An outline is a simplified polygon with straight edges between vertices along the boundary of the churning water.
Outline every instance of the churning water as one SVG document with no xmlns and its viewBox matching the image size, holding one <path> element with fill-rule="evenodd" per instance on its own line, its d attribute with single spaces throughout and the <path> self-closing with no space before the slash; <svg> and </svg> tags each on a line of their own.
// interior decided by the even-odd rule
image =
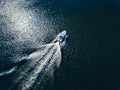
<svg viewBox="0 0 120 90">
<path fill-rule="evenodd" d="M 25 63 L 22 63 L 24 64 L 18 66 L 16 71 L 13 76 L 12 78 L 11 76 L 12 81 L 12 85 L 10 86 L 10 90 L 27 90 L 31 88 L 31 90 L 33 90 L 37 87 L 42 83 L 42 89 L 40 86 L 39 89 L 44 90 L 44 83 L 41 82 L 46 81 L 46 79 L 52 78 L 50 81 L 51 84 L 53 80 L 53 74 L 55 70 L 55 69 L 59 67 L 61 60 L 61 53 L 59 44 L 55 43 L 53 43 L 51 44 L 45 45 L 41 47 L 36 51 L 31 54 L 25 58 L 23 59 Z M 34 85 L 34 87 L 31 86 Z M 39 79 L 36 78 L 41 78 Z M 36 84 L 35 82 L 36 80 Z M 47 82 L 48 84 L 48 81 Z"/>
</svg>

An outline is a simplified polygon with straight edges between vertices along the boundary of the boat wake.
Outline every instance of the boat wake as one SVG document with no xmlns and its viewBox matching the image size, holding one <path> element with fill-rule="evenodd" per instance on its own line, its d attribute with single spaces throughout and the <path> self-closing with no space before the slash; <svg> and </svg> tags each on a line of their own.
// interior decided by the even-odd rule
<svg viewBox="0 0 120 90">
<path fill-rule="evenodd" d="M 14 67 L 9 70 L 4 71 L 0 73 L 0 77 L 5 75 L 9 75 L 10 74 L 16 70 L 16 66 Z"/>
<path fill-rule="evenodd" d="M 59 67 L 61 60 L 61 54 L 60 47 L 58 43 L 50 43 L 52 44 L 48 44 L 40 47 L 39 50 L 38 50 L 34 52 L 24 59 L 25 63 L 22 64 L 24 65 L 18 65 L 20 66 L 16 68 L 19 68 L 15 71 L 15 75 L 16 76 L 12 77 L 13 83 L 12 81 L 12 85 L 11 85 L 9 90 L 29 90 L 27 89 L 35 90 L 39 87 L 41 83 L 45 82 L 46 79 L 54 77 L 53 76 L 53 72 L 54 74 L 55 69 Z M 50 82 L 51 83 L 52 79 Z"/>
</svg>

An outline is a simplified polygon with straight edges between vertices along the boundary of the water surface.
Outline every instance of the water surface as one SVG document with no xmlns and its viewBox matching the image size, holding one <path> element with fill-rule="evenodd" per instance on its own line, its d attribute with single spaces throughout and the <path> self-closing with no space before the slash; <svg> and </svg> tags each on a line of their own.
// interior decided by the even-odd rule
<svg viewBox="0 0 120 90">
<path fill-rule="evenodd" d="M 62 51 L 63 55 L 62 56 L 62 61 L 61 65 L 59 69 L 55 75 L 55 79 L 54 90 L 107 90 L 119 90 L 120 78 L 119 63 L 120 65 L 120 55 L 119 57 L 120 50 L 119 45 L 120 47 L 119 38 L 120 40 L 119 31 L 120 13 L 119 8 L 120 10 L 120 4 L 119 0 L 105 0 L 107 1 L 99 0 L 98 1 L 92 0 L 93 1 L 85 0 L 48 0 L 50 1 L 44 0 L 9 0 L 3 1 L 0 1 L 0 58 L 0 71 L 3 71 L 9 68 L 14 64 L 19 61 L 20 57 L 26 55 L 25 51 L 34 48 L 38 47 L 43 44 L 49 43 L 59 32 L 65 29 L 69 35 L 65 48 Z M 5 77 L 1 77 L 0 82 L 1 89 L 7 86 L 8 81 L 4 81 Z"/>
</svg>

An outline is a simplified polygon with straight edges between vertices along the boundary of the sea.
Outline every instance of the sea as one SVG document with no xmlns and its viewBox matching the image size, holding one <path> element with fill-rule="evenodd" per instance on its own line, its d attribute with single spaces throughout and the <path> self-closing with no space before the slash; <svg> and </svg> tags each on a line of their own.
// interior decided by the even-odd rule
<svg viewBox="0 0 120 90">
<path fill-rule="evenodd" d="M 59 68 L 55 71 L 54 75 L 54 79 L 52 85 L 52 89 L 46 86 L 44 90 L 120 90 L 120 0 L 0 0 L 0 76 L 0 90 L 9 90 L 8 86 L 12 83 L 11 78 L 15 77 L 13 72 L 12 75 L 2 75 L 1 73 L 7 71 L 16 65 L 16 63 L 19 63 L 24 56 L 28 55 L 34 48 L 38 48 L 42 45 L 49 44 L 58 34 L 64 30 L 66 30 L 68 36 L 65 47 L 61 51 L 61 58 L 62 56 L 61 62 Z M 39 90 L 38 88 L 34 90 Z"/>
</svg>

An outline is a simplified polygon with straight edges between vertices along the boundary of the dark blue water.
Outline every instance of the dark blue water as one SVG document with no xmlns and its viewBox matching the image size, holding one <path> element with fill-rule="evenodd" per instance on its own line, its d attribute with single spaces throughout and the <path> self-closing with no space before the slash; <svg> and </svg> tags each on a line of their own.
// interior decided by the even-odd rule
<svg viewBox="0 0 120 90">
<path fill-rule="evenodd" d="M 62 51 L 62 60 L 60 68 L 56 71 L 54 79 L 54 86 L 52 90 L 120 90 L 120 69 L 119 71 L 120 65 L 120 42 L 119 44 L 120 38 L 119 32 L 120 26 L 120 0 L 105 0 L 107 1 L 99 0 L 98 1 L 94 0 L 90 1 L 90 0 L 42 0 L 16 0 L 11 1 L 7 0 L 5 2 L 2 0 L 0 7 L 0 70 L 1 72 L 10 68 L 16 64 L 22 56 L 26 55 L 34 48 L 36 48 L 43 44 L 49 43 L 61 30 L 66 30 L 69 35 L 65 48 Z M 5 90 L 7 85 L 12 82 L 9 81 L 10 77 L 4 76 L 6 77 L 0 77 L 0 90 Z"/>
</svg>

